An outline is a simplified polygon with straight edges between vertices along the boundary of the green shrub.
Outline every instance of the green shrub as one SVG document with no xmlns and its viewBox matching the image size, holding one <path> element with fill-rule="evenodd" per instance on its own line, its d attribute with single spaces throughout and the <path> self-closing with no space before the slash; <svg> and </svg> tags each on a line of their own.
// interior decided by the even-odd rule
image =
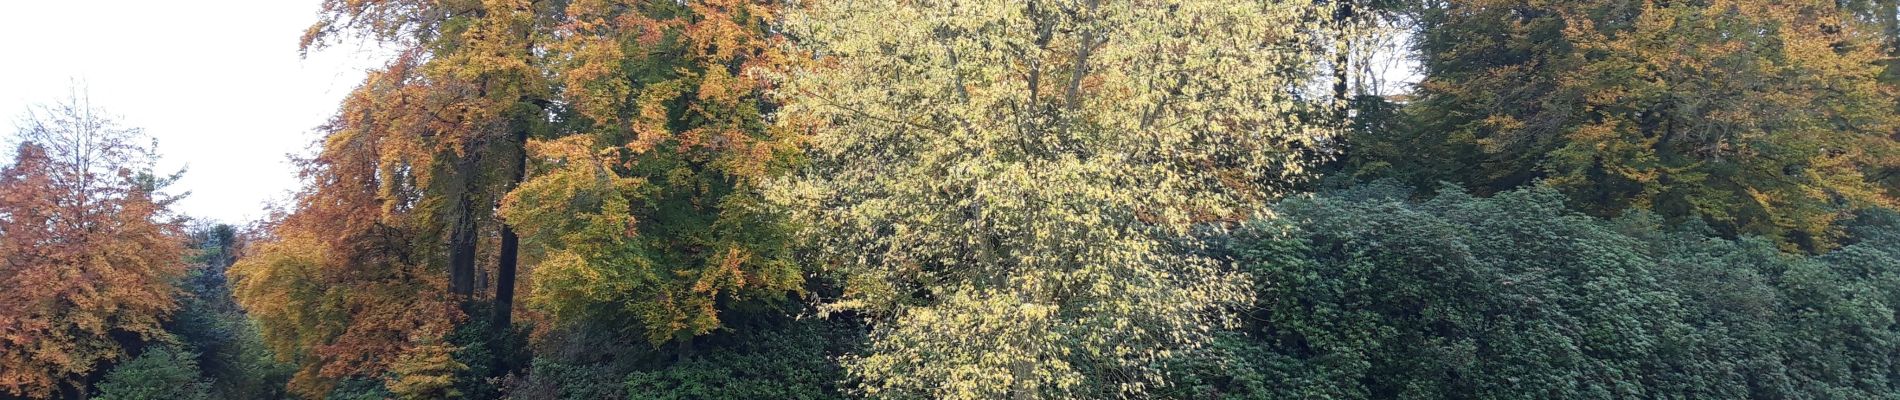
<svg viewBox="0 0 1900 400">
<path fill-rule="evenodd" d="M 1892 398 L 1900 393 L 1900 336 L 1893 307 L 1900 304 L 1900 219 L 1887 211 L 1870 211 L 1844 224 L 1852 234 L 1844 248 L 1818 257 L 1785 253 L 1771 239 L 1717 239 L 1704 225 L 1668 226 L 1655 216 L 1637 213 L 1610 221 L 1570 212 L 1557 192 L 1539 187 L 1479 198 L 1451 189 L 1426 201 L 1408 201 L 1402 190 L 1384 183 L 1279 202 L 1278 216 L 1215 239 L 1240 268 L 1256 278 L 1257 298 L 1246 327 L 1173 363 L 1176 398 Z"/>
<path fill-rule="evenodd" d="M 98 394 L 96 398 L 102 400 L 145 400 L 152 399 L 175 400 L 204 400 L 210 398 L 210 382 L 200 377 L 200 371 L 196 360 L 197 354 L 162 345 L 149 348 L 141 355 L 115 367 L 97 386 Z"/>
</svg>

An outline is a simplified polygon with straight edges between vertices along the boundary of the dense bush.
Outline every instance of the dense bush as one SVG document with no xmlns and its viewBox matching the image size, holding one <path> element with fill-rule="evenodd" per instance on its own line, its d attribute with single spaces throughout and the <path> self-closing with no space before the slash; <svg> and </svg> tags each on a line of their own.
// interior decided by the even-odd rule
<svg viewBox="0 0 1900 400">
<path fill-rule="evenodd" d="M 611 321 L 597 321 L 547 332 L 539 344 L 528 375 L 509 384 L 508 399 L 844 399 L 847 380 L 838 359 L 860 347 L 866 334 L 863 323 L 851 318 L 798 318 L 758 310 L 728 315 L 726 327 L 686 344 L 676 343 L 663 348 L 654 347 L 627 330 L 615 329 Z"/>
<path fill-rule="evenodd" d="M 681 399 L 725 400 L 758 399 L 811 400 L 845 398 L 840 389 L 845 373 L 835 359 L 863 339 L 854 322 L 840 320 L 806 320 L 802 321 L 774 321 L 753 324 L 742 331 L 714 337 L 713 350 L 662 368 L 636 371 L 626 376 L 626 393 L 629 399 Z"/>
<path fill-rule="evenodd" d="M 1409 201 L 1404 190 L 1377 184 L 1280 202 L 1278 219 L 1254 224 L 1222 239 L 1232 258 L 1257 279 L 1257 300 L 1246 328 L 1176 363 L 1176 395 L 1188 398 L 1876 398 L 1900 395 L 1894 304 L 1900 304 L 1900 217 L 1889 211 L 1869 212 L 1845 224 L 1852 235 L 1844 248 L 1819 256 L 1789 255 L 1765 239 L 1720 240 L 1703 226 L 1672 227 L 1641 213 L 1607 222 L 1565 209 L 1562 196 L 1551 189 L 1524 189 L 1481 199 L 1453 189 L 1426 201 Z"/>
</svg>

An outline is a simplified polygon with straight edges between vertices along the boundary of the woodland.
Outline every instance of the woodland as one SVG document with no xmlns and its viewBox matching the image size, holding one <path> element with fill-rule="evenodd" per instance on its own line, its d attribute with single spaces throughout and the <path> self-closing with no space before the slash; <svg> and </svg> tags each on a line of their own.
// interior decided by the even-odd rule
<svg viewBox="0 0 1900 400">
<path fill-rule="evenodd" d="M 393 49 L 339 105 L 310 152 L 295 159 L 302 188 L 268 218 L 231 226 L 183 215 L 147 134 L 78 98 L 43 103 L 22 118 L 0 170 L 0 399 L 1874 399 L 1900 396 L 1900 0 L 326 0 L 300 43 L 306 53 L 348 41 Z"/>
</svg>

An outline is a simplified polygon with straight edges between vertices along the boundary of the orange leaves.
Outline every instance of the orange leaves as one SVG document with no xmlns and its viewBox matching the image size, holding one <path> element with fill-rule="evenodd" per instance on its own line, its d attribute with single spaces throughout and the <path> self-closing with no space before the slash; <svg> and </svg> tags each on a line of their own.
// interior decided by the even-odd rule
<svg viewBox="0 0 1900 400">
<path fill-rule="evenodd" d="M 665 81 L 650 84 L 643 89 L 635 103 L 635 117 L 632 123 L 633 139 L 626 146 L 636 154 L 647 152 L 674 136 L 670 126 L 670 110 L 667 103 L 684 92 L 683 81 Z"/>
<path fill-rule="evenodd" d="M 433 350 L 461 316 L 440 275 L 410 262 L 412 239 L 404 231 L 378 224 L 352 232 L 320 232 L 312 228 L 335 225 L 313 225 L 306 219 L 318 214 L 296 214 L 275 229 L 274 240 L 261 243 L 231 268 L 235 298 L 258 323 L 263 338 L 281 360 L 299 367 L 290 389 L 305 396 L 322 397 L 338 379 L 348 377 L 379 378 L 402 362 Z"/>
<path fill-rule="evenodd" d="M 175 309 L 173 280 L 185 273 L 185 250 L 181 226 L 139 181 L 104 175 L 101 171 L 144 170 L 135 159 L 96 158 L 101 151 L 140 150 L 128 134 L 84 108 L 68 108 L 53 116 L 55 122 L 33 120 L 34 125 L 83 133 L 75 135 L 27 135 L 14 163 L 0 171 L 0 259 L 0 313 L 0 395 L 48 397 L 62 385 L 73 385 L 101 364 L 124 356 L 121 339 L 150 340 L 164 334 L 160 322 Z M 76 126 L 56 121 L 87 121 Z"/>
<path fill-rule="evenodd" d="M 763 47 L 764 38 L 757 26 L 770 17 L 763 6 L 748 0 L 706 0 L 687 3 L 687 7 L 701 18 L 684 28 L 684 35 L 692 45 L 689 49 L 694 57 L 717 60 L 728 60 L 743 56 L 746 52 Z"/>
</svg>

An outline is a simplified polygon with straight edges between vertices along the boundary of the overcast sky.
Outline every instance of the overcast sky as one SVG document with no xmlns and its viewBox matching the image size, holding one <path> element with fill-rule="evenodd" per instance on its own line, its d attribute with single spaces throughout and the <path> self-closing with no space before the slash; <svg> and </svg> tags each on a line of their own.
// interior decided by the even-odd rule
<svg viewBox="0 0 1900 400">
<path fill-rule="evenodd" d="M 186 166 L 190 169 L 173 190 L 192 192 L 175 209 L 190 215 L 237 223 L 262 216 L 266 201 L 283 201 L 298 183 L 286 154 L 306 154 L 317 136 L 313 130 L 332 114 L 341 98 L 362 78 L 364 69 L 381 64 L 378 55 L 355 46 L 341 45 L 300 58 L 296 46 L 302 30 L 315 20 L 320 0 L 60 0 L 56 1 L 0 0 L 0 127 L 10 136 L 29 104 L 53 102 L 66 95 L 70 81 L 82 81 L 89 89 L 93 105 L 119 115 L 123 125 L 141 127 L 159 140 L 162 172 Z"/>
</svg>

